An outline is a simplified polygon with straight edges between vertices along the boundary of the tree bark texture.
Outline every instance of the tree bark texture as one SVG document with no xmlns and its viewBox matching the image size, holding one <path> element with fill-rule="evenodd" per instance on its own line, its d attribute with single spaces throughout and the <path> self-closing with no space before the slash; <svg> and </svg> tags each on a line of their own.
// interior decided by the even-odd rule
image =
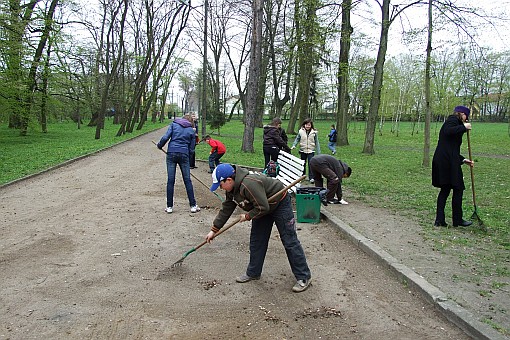
<svg viewBox="0 0 510 340">
<path fill-rule="evenodd" d="M 349 105 L 350 101 L 349 94 L 349 56 L 351 40 L 351 36 L 353 31 L 350 20 L 350 13 L 352 4 L 352 0 L 344 0 L 342 3 L 342 23 L 340 47 L 338 78 L 338 97 L 337 120 L 337 128 L 338 132 L 337 145 L 349 145 L 348 138 L 347 126 L 349 119 Z"/>
<path fill-rule="evenodd" d="M 245 117 L 245 126 L 242 147 L 242 151 L 254 153 L 254 148 L 253 144 L 254 140 L 254 132 L 256 120 L 257 100 L 259 85 L 259 77 L 261 73 L 262 49 L 261 43 L 262 37 L 263 13 L 263 0 L 253 0 L 252 8 L 253 12 L 252 33 L 251 50 L 247 91 L 247 95 Z"/>
<path fill-rule="evenodd" d="M 432 20 L 432 6 L 433 0 L 429 0 L 428 7 L 428 38 L 426 54 L 425 68 L 424 93 L 425 91 L 425 121 L 424 140 L 424 144 L 422 166 L 428 168 L 430 167 L 430 135 L 431 113 L 431 71 L 430 73 L 431 65 L 432 41 L 432 31 L 433 27 Z"/>
<path fill-rule="evenodd" d="M 374 76 L 371 93 L 371 98 L 369 110 L 367 118 L 367 126 L 364 145 L 363 149 L 363 153 L 374 154 L 374 140 L 378 111 L 380 106 L 382 85 L 383 81 L 383 71 L 387 49 L 388 41 L 388 34 L 391 22 L 390 20 L 389 11 L 390 0 L 383 0 L 381 11 L 382 13 L 381 30 L 379 47 L 376 62 L 374 68 Z"/>
</svg>

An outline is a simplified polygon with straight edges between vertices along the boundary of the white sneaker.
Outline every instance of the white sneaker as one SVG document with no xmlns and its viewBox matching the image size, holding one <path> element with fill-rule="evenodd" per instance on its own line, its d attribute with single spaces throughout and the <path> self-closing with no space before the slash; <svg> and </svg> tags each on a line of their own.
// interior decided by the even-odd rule
<svg viewBox="0 0 510 340">
<path fill-rule="evenodd" d="M 309 182 L 313 184 L 314 183 L 314 179 L 310 179 Z"/>
<path fill-rule="evenodd" d="M 343 199 L 341 199 L 340 202 L 340 204 L 346 205 L 350 204 L 348 202 Z"/>
<path fill-rule="evenodd" d="M 199 206 L 197 205 L 193 206 L 192 206 L 190 210 L 192 213 L 195 213 L 201 210 Z"/>
<path fill-rule="evenodd" d="M 173 208 L 171 207 L 167 207 L 165 210 L 165 212 L 170 213 L 174 212 L 173 211 Z"/>
</svg>

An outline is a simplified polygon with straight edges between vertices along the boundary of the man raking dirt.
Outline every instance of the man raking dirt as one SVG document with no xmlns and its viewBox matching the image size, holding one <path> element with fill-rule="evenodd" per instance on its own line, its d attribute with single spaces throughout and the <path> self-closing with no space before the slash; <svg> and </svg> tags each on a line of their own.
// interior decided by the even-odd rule
<svg viewBox="0 0 510 340">
<path fill-rule="evenodd" d="M 273 222 L 277 227 L 281 241 L 285 248 L 289 263 L 297 281 L 291 291 L 298 292 L 304 291 L 311 285 L 311 273 L 302 247 L 296 232 L 296 222 L 289 196 L 285 190 L 274 202 L 269 202 L 267 198 L 281 191 L 284 187 L 283 183 L 274 178 L 268 177 L 259 173 L 254 173 L 235 165 L 225 163 L 220 165 L 213 171 L 212 178 L 213 183 L 210 190 L 214 191 L 220 186 L 226 193 L 226 198 L 213 222 L 211 230 L 206 236 L 206 241 L 210 242 L 225 224 L 238 206 L 247 212 L 239 216 L 239 222 L 252 220 L 252 225 L 250 237 L 250 260 L 246 272 L 236 279 L 239 284 L 260 279 L 271 233 Z"/>
</svg>

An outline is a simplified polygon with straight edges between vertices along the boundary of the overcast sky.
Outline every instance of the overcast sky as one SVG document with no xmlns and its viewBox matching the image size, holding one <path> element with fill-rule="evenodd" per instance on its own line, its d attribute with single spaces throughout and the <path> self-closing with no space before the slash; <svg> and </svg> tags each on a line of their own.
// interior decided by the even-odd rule
<svg viewBox="0 0 510 340">
<path fill-rule="evenodd" d="M 451 0 L 458 6 L 477 8 L 476 15 L 466 15 L 466 19 L 476 27 L 476 42 L 485 47 L 490 47 L 498 51 L 509 50 L 508 43 L 510 28 L 510 0 Z M 390 28 L 390 36 L 388 52 L 388 56 L 393 56 L 400 53 L 424 53 L 426 46 L 427 8 L 427 6 L 406 9 L 399 18 L 397 18 Z M 353 26 L 357 29 L 364 31 L 374 37 L 373 43 L 378 44 L 378 39 L 380 32 L 380 22 L 381 12 L 375 0 L 369 0 L 353 12 Z M 442 30 L 433 32 L 433 48 L 440 49 L 455 48 L 454 45 L 460 41 L 467 41 L 467 34 L 459 34 L 452 24 Z M 423 30 L 413 41 L 403 42 L 403 31 L 408 32 L 412 29 Z M 392 4 L 398 4 L 400 1 L 392 1 Z M 439 14 L 435 11 L 435 15 Z"/>
</svg>

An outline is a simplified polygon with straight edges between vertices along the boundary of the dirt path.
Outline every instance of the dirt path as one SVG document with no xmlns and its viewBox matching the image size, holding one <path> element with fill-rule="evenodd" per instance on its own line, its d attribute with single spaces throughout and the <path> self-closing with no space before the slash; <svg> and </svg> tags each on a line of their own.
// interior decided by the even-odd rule
<svg viewBox="0 0 510 340">
<path fill-rule="evenodd" d="M 387 271 L 341 236 L 337 229 L 326 223 L 300 225 L 299 235 L 306 252 L 313 277 L 313 286 L 305 292 L 297 294 L 290 291 L 294 282 L 283 248 L 274 231 L 261 280 L 244 284 L 235 284 L 235 277 L 244 272 L 248 258 L 249 223 L 244 223 L 233 228 L 186 259 L 182 268 L 168 268 L 185 252 L 202 241 L 219 206 L 219 200 L 195 180 L 194 186 L 202 212 L 190 214 L 182 180 L 177 179 L 174 213 L 164 214 L 166 172 L 163 155 L 149 141 L 159 138 L 160 132 L 155 132 L 60 168 L 4 188 L 0 189 L 1 224 L 0 255 L 0 339 L 160 339 L 164 338 L 209 339 L 391 339 L 467 339 L 465 335 L 436 312 L 432 306 L 397 282 Z M 209 184 L 206 167 L 200 164 L 193 173 Z"/>
</svg>

